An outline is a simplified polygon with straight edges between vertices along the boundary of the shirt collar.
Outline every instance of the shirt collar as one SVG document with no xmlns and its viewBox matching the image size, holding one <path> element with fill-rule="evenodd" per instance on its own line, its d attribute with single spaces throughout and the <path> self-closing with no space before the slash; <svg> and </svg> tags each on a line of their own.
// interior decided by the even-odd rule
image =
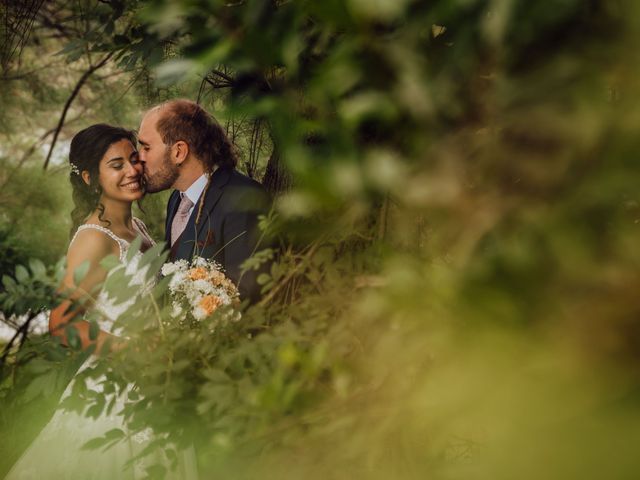
<svg viewBox="0 0 640 480">
<path fill-rule="evenodd" d="M 208 181 L 208 174 L 203 174 L 185 191 L 181 193 L 181 197 L 185 194 L 194 205 L 196 204 L 205 188 Z"/>
</svg>

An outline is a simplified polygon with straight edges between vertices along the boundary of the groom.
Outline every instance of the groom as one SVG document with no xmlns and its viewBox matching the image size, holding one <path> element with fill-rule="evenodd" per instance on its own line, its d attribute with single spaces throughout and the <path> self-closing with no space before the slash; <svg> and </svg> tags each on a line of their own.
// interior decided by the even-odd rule
<svg viewBox="0 0 640 480">
<path fill-rule="evenodd" d="M 270 198 L 260 184 L 235 170 L 237 159 L 230 142 L 220 124 L 194 101 L 180 99 L 168 101 L 153 108 L 144 115 L 139 129 L 140 159 L 143 165 L 147 192 L 152 193 L 174 188 L 168 203 L 165 230 L 165 237 L 172 261 L 182 259 L 190 260 L 194 254 L 215 260 L 223 266 L 228 277 L 238 285 L 241 297 L 256 301 L 259 295 L 255 269 L 242 274 L 240 265 L 259 248 L 258 216 L 267 213 L 270 207 Z"/>
</svg>

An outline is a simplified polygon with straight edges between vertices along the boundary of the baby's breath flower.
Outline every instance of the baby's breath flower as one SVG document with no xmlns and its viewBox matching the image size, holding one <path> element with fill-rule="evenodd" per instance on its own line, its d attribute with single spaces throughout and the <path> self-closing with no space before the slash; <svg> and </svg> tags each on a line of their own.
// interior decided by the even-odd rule
<svg viewBox="0 0 640 480">
<path fill-rule="evenodd" d="M 185 260 L 180 260 L 165 264 L 162 269 L 162 275 L 172 275 L 169 285 L 169 289 L 172 296 L 172 317 L 178 319 L 180 325 L 188 324 L 189 317 L 197 322 L 203 320 L 214 313 L 220 306 L 236 306 L 240 303 L 237 288 L 225 275 L 222 268 L 218 263 L 196 256 L 190 263 Z M 222 321 L 235 320 L 236 312 L 228 310 L 221 317 Z M 211 332 L 215 330 L 215 324 L 208 325 Z"/>
<path fill-rule="evenodd" d="M 193 310 L 193 316 L 195 319 L 200 321 L 206 319 L 207 315 L 206 311 L 199 307 L 198 307 Z"/>
<path fill-rule="evenodd" d="M 182 305 L 181 307 L 180 303 L 174 300 L 172 303 L 172 309 L 171 316 L 175 318 L 177 318 L 181 316 L 183 312 Z"/>
<path fill-rule="evenodd" d="M 194 267 L 204 267 L 208 266 L 208 261 L 205 259 L 199 256 L 194 256 L 192 263 Z"/>
<path fill-rule="evenodd" d="M 187 267 L 188 263 L 184 260 L 177 260 L 179 261 L 165 263 L 161 268 L 161 272 L 163 276 L 167 276 Z"/>
<path fill-rule="evenodd" d="M 200 280 L 195 280 L 193 283 L 193 288 L 203 293 L 209 294 L 214 292 L 214 285 L 212 285 L 209 281 L 202 279 L 198 279 Z"/>
</svg>

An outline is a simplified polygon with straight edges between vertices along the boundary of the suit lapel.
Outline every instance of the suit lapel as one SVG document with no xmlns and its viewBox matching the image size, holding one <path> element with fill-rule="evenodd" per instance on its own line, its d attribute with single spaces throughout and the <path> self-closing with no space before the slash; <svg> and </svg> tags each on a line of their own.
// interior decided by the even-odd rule
<svg viewBox="0 0 640 480">
<path fill-rule="evenodd" d="M 171 226 L 176 213 L 179 206 L 180 195 L 178 190 L 174 190 L 169 199 L 167 210 L 167 216 L 165 226 L 165 240 L 170 247 L 171 244 Z"/>
<path fill-rule="evenodd" d="M 204 232 L 213 230 L 213 226 L 212 213 L 216 205 L 220 199 L 223 192 L 224 187 L 228 182 L 232 173 L 232 169 L 218 169 L 212 174 L 211 183 L 208 189 L 204 192 L 205 196 L 201 215 L 197 227 L 197 236 L 198 238 L 202 237 Z"/>
<path fill-rule="evenodd" d="M 172 258 L 177 259 L 186 259 L 190 260 L 197 249 L 196 244 L 198 238 L 213 230 L 212 213 L 214 208 L 220 199 L 224 187 L 229 180 L 232 173 L 232 169 L 218 169 L 213 174 L 208 188 L 203 192 L 204 198 L 204 202 L 199 221 L 197 225 L 195 223 L 200 203 L 200 199 L 196 204 L 183 233 L 172 249 Z M 175 202 L 172 213 L 172 219 L 177 210 L 179 202 Z M 168 223 L 168 230 L 167 237 L 170 237 L 170 223 Z"/>
</svg>

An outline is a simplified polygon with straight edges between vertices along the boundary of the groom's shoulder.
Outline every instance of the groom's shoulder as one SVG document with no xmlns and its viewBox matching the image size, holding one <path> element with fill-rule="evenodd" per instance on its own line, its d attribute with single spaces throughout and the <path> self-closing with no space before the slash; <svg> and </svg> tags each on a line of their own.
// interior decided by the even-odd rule
<svg viewBox="0 0 640 480">
<path fill-rule="evenodd" d="M 233 208 L 242 210 L 251 209 L 257 209 L 262 210 L 267 209 L 271 201 L 267 192 L 261 184 L 255 180 L 240 172 L 233 170 L 230 175 L 229 180 L 226 185 L 226 190 L 229 194 L 227 204 Z"/>
<path fill-rule="evenodd" d="M 237 170 L 233 169 L 231 172 L 228 184 L 229 183 L 232 186 L 239 186 L 252 189 L 260 190 L 264 190 L 264 187 L 260 183 L 246 175 L 242 173 Z"/>
</svg>

